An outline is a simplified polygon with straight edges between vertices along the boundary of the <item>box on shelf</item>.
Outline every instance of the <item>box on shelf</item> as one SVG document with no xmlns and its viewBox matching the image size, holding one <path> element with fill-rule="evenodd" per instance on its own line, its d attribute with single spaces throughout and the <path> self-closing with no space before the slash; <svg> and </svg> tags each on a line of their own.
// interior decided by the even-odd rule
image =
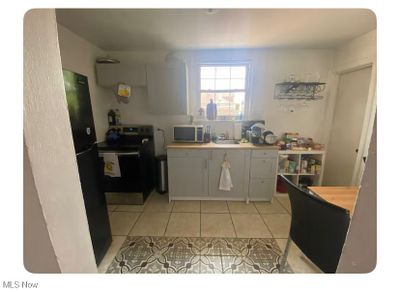
<svg viewBox="0 0 400 292">
<path fill-rule="evenodd" d="M 297 163 L 295 161 L 289 160 L 288 161 L 288 171 L 286 172 L 291 173 L 296 173 L 296 169 Z"/>
<path fill-rule="evenodd" d="M 278 168 L 280 173 L 281 172 L 287 172 L 288 166 L 288 155 L 279 155 Z"/>
<path fill-rule="evenodd" d="M 321 168 L 321 161 L 313 157 L 310 157 L 306 156 L 302 158 L 300 165 L 301 165 L 300 169 L 300 173 L 306 174 L 304 173 L 311 174 L 320 174 Z"/>
</svg>

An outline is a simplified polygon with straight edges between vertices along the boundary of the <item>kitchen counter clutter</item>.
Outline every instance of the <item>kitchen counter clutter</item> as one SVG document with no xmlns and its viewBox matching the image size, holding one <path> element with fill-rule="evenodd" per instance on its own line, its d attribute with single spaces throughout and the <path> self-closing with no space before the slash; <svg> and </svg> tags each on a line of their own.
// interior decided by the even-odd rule
<svg viewBox="0 0 400 292">
<path fill-rule="evenodd" d="M 263 144 L 265 145 L 255 145 L 251 143 L 228 144 L 219 144 L 212 142 L 208 142 L 210 143 L 172 143 L 167 146 L 168 149 L 246 149 L 255 150 L 259 149 L 268 150 L 279 150 L 278 146 Z"/>
<path fill-rule="evenodd" d="M 202 144 L 188 143 L 172 143 L 167 148 L 169 195 L 169 200 L 226 200 L 249 201 L 271 201 L 276 187 L 276 178 L 278 155 L 278 147 L 265 145 L 260 146 L 256 146 L 250 143 L 230 144 L 224 144 L 206 143 Z M 221 166 L 224 161 L 228 161 L 230 166 L 229 171 L 233 187 L 228 191 L 220 189 Z"/>
</svg>

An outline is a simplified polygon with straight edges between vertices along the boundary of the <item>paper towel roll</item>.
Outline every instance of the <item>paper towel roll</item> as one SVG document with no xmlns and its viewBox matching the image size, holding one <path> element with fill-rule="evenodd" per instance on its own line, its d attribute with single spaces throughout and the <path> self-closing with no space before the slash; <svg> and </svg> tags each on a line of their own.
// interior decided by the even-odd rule
<svg viewBox="0 0 400 292">
<path fill-rule="evenodd" d="M 235 140 L 239 140 L 243 137 L 241 137 L 242 128 L 242 124 L 240 123 L 235 123 L 234 126 L 234 138 Z"/>
</svg>

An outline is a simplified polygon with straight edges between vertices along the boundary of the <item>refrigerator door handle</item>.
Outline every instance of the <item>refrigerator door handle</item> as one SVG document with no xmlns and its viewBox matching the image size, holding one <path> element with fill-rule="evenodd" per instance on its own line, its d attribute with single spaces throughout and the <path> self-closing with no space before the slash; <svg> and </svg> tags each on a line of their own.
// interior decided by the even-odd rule
<svg viewBox="0 0 400 292">
<path fill-rule="evenodd" d="M 86 133 L 87 135 L 91 135 L 91 128 L 90 127 L 86 127 Z"/>
<path fill-rule="evenodd" d="M 86 153 L 91 151 L 95 145 L 94 143 L 92 146 L 76 154 L 76 156 L 79 156 Z"/>
</svg>

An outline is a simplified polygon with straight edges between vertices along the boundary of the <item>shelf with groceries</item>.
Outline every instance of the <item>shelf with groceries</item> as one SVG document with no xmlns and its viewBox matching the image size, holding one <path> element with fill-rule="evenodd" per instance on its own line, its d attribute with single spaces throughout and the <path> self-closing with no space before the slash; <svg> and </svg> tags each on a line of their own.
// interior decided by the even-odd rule
<svg viewBox="0 0 400 292">
<path fill-rule="evenodd" d="M 278 162 L 277 175 L 284 175 L 294 183 L 299 186 L 305 188 L 309 186 L 319 186 L 322 182 L 323 171 L 325 156 L 325 150 L 312 150 L 280 150 L 278 153 Z M 283 186 L 279 182 L 279 176 L 278 178 L 277 191 L 285 193 L 286 191 Z"/>
</svg>

